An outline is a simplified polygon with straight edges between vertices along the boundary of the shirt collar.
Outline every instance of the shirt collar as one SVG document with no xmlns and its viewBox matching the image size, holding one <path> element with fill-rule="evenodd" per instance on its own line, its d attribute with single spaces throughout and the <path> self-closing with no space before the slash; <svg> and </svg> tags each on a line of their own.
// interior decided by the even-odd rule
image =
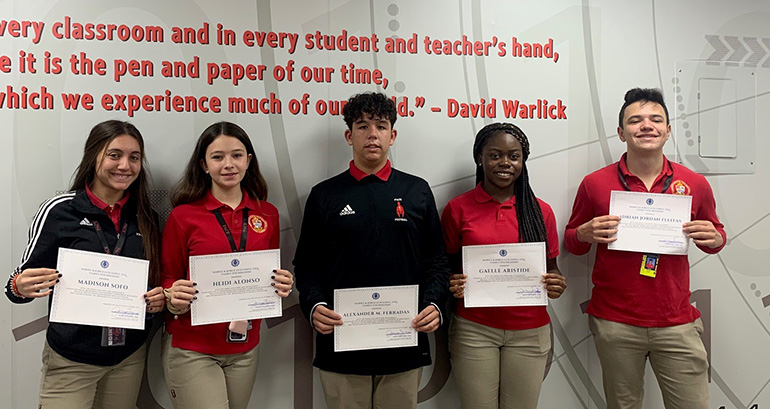
<svg viewBox="0 0 770 409">
<path fill-rule="evenodd" d="M 86 185 L 85 189 L 88 197 L 92 204 L 98 208 L 105 211 L 109 214 L 113 209 L 122 209 L 125 205 L 129 198 L 129 192 L 125 191 L 123 198 L 115 203 L 113 206 L 111 206 L 99 198 L 93 193 L 88 185 Z"/>
<path fill-rule="evenodd" d="M 673 167 L 668 159 L 663 154 L 663 167 L 661 173 L 658 178 L 662 175 L 668 176 L 673 174 Z M 619 162 L 620 170 L 624 176 L 631 176 L 638 177 L 634 175 L 628 170 L 626 162 L 627 158 L 627 153 L 624 153 L 621 158 Z"/>
<path fill-rule="evenodd" d="M 204 199 L 204 206 L 207 211 L 212 211 L 219 208 L 224 207 L 229 207 L 229 206 L 221 202 L 213 196 L 210 190 L 208 190 Z M 246 192 L 242 190 L 242 194 L 243 196 L 240 204 L 233 210 L 239 210 L 243 208 L 247 208 L 251 210 L 256 209 L 255 200 L 250 197 Z"/>
<path fill-rule="evenodd" d="M 383 181 L 387 181 L 392 172 L 392 168 L 389 160 L 387 160 L 386 163 L 382 169 L 375 173 L 373 175 Z M 349 169 L 350 173 L 357 181 L 361 181 L 365 177 L 370 175 L 361 170 L 354 164 L 352 159 L 349 164 Z"/>
<path fill-rule="evenodd" d="M 494 201 L 494 198 L 489 195 L 482 187 L 482 182 L 479 182 L 473 190 L 473 196 L 475 200 L 479 203 L 484 203 Z M 498 203 L 495 201 L 496 204 L 508 204 L 512 206 L 515 205 L 515 195 L 508 200 L 504 203 Z"/>
</svg>

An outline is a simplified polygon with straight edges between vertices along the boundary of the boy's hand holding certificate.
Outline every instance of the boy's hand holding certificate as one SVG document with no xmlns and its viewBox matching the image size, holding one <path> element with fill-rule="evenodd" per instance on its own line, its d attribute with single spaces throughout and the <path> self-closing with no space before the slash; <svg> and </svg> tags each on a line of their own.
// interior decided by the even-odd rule
<svg viewBox="0 0 770 409">
<path fill-rule="evenodd" d="M 416 330 L 411 327 L 411 322 L 418 313 L 419 285 L 414 285 L 400 286 L 376 287 L 341 289 L 334 290 L 334 310 L 342 316 L 343 324 L 334 328 L 334 352 L 387 348 L 418 346 L 418 335 Z"/>
<path fill-rule="evenodd" d="M 684 195 L 658 194 L 641 192 L 611 191 L 609 214 L 621 217 L 617 230 L 617 240 L 608 244 L 608 249 L 630 251 L 655 254 L 688 254 L 689 241 L 683 230 L 683 224 L 690 221 L 692 197 Z"/>
</svg>

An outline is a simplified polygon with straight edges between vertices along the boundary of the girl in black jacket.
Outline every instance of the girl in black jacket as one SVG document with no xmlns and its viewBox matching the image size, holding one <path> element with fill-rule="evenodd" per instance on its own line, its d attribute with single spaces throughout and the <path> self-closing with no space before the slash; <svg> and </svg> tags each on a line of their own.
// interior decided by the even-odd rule
<svg viewBox="0 0 770 409">
<path fill-rule="evenodd" d="M 111 120 L 95 125 L 87 139 L 82 160 L 77 170 L 70 192 L 56 196 L 43 203 L 32 221 L 28 243 L 19 266 L 13 272 L 6 286 L 6 295 L 13 303 L 27 303 L 36 298 L 48 298 L 50 312 L 52 294 L 62 274 L 56 271 L 58 248 L 66 248 L 94 252 L 107 252 L 127 257 L 150 260 L 149 289 L 145 296 L 147 313 L 154 314 L 162 311 L 164 302 L 162 288 L 158 286 L 159 266 L 159 229 L 157 216 L 150 206 L 143 138 L 134 126 L 126 122 Z M 42 378 L 39 403 L 41 408 L 134 408 L 142 377 L 146 353 L 145 344 L 151 325 L 146 325 L 144 330 L 136 330 L 50 322 L 47 330 L 43 356 Z"/>
</svg>

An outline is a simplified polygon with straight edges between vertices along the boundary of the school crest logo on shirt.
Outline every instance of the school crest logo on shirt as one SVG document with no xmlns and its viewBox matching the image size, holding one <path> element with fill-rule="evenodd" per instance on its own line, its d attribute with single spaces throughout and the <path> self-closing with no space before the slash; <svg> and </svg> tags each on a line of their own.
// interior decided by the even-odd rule
<svg viewBox="0 0 770 409">
<path fill-rule="evenodd" d="M 405 210 L 401 203 L 402 199 L 400 198 L 393 198 L 396 203 L 396 216 L 395 221 L 408 221 L 405 217 Z"/>
<path fill-rule="evenodd" d="M 250 215 L 248 221 L 249 226 L 257 233 L 262 233 L 266 231 L 268 224 L 266 220 L 260 216 L 256 215 Z"/>
<path fill-rule="evenodd" d="M 677 180 L 672 183 L 671 190 L 672 188 L 672 193 L 678 195 L 690 195 L 691 191 L 690 187 L 683 181 L 681 180 Z"/>
</svg>

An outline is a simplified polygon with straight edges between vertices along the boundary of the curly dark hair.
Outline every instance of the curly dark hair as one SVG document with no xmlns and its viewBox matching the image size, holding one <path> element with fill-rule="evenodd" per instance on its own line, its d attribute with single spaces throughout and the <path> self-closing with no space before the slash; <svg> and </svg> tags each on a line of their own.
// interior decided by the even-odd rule
<svg viewBox="0 0 770 409">
<path fill-rule="evenodd" d="M 373 118 L 377 117 L 382 119 L 386 119 L 390 121 L 391 127 L 393 127 L 397 119 L 397 115 L 395 103 L 383 93 L 369 92 L 354 95 L 348 99 L 342 110 L 344 120 L 348 128 L 352 130 L 352 126 L 355 121 L 366 115 Z"/>
</svg>

